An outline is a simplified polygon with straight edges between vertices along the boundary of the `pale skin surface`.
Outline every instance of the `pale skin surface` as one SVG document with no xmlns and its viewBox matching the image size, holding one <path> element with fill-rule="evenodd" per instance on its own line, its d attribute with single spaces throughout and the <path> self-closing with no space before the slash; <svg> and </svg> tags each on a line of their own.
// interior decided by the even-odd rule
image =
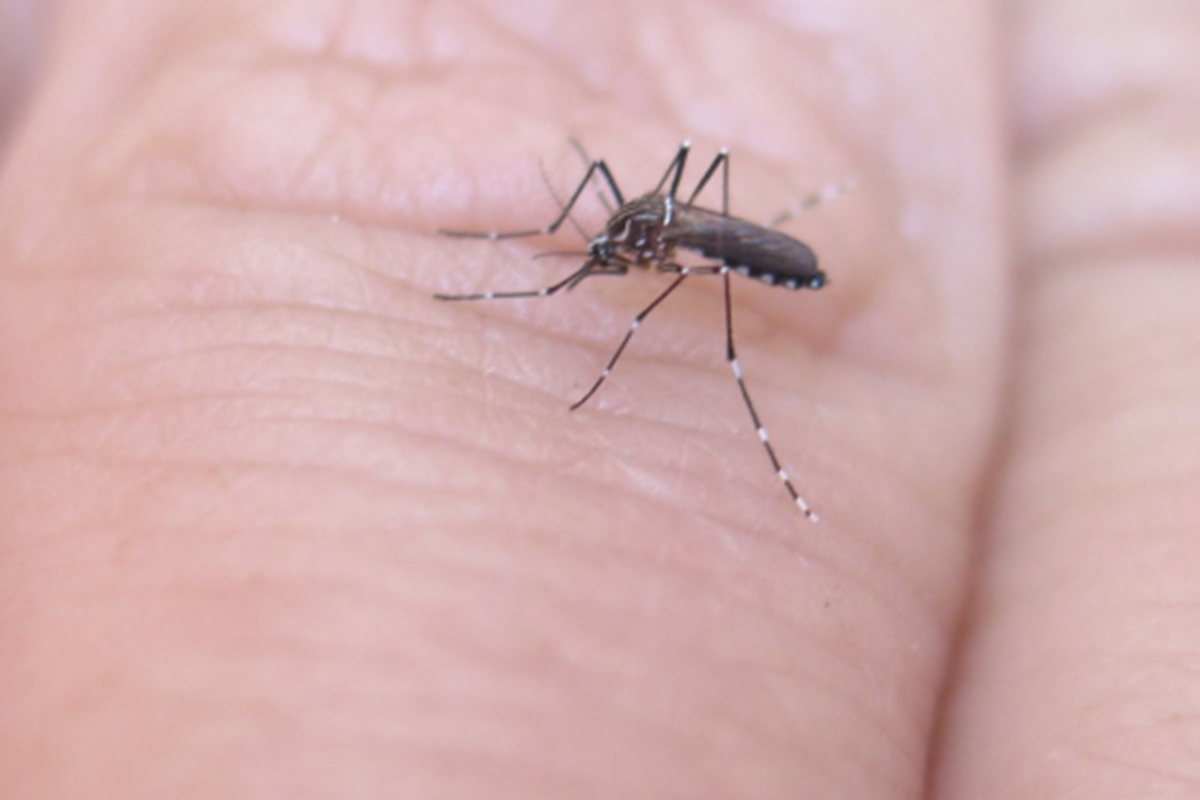
<svg viewBox="0 0 1200 800">
<path fill-rule="evenodd" d="M 1200 647 L 1200 418 L 1199 147 L 1193 82 L 1200 21 L 1187 3 L 1045 2 L 997 7 L 851 2 L 791 18 L 732 4 L 554 4 L 500 14 L 490 5 L 321 2 L 235 3 L 105 0 L 60 6 L 24 116 L 9 127 L 0 197 L 0 797 L 547 797 L 1093 798 L 1195 796 Z M 568 413 L 662 277 L 597 278 L 560 299 L 442 305 L 431 294 L 542 286 L 578 262 L 529 255 L 581 245 L 575 233 L 525 245 L 445 240 L 436 228 L 524 228 L 554 216 L 537 160 L 562 194 L 582 171 L 568 134 L 607 158 L 628 196 L 653 184 L 685 134 L 697 145 L 688 188 L 720 145 L 733 151 L 733 211 L 763 221 L 823 184 L 854 177 L 859 188 L 784 226 L 816 247 L 833 284 L 818 294 L 735 284 L 741 361 L 779 453 L 823 523 L 805 522 L 769 470 L 723 359 L 718 285 L 697 277 L 646 323 L 608 384 L 586 408 Z"/>
</svg>

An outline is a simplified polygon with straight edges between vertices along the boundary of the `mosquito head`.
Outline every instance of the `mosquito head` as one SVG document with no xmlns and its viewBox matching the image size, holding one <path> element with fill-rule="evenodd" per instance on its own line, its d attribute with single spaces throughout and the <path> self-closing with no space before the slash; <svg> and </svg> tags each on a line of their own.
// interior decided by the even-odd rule
<svg viewBox="0 0 1200 800">
<path fill-rule="evenodd" d="M 589 253 L 590 261 L 598 265 L 606 265 L 612 263 L 616 255 L 616 247 L 612 241 L 607 231 L 599 234 L 592 240 L 589 246 Z"/>
</svg>

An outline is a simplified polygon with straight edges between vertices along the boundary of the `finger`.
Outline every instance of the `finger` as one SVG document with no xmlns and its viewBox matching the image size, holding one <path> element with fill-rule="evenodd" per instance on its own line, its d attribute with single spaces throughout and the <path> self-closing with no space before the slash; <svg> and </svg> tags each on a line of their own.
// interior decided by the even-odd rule
<svg viewBox="0 0 1200 800">
<path fill-rule="evenodd" d="M 1053 3 L 1022 7 L 1016 44 L 1021 126 L 1022 320 L 1011 443 L 996 496 L 981 591 L 945 736 L 939 797 L 1184 797 L 1195 793 L 1198 780 L 1193 752 L 1186 746 L 1197 711 L 1195 683 L 1197 583 L 1200 465 L 1196 458 L 1200 338 L 1197 210 L 1200 206 L 1200 140 L 1192 94 L 1195 37 L 1200 28 L 1193 6 Z"/>
<path fill-rule="evenodd" d="M 49 6 L 28 0 L 0 0 L 0 154 L 7 139 L 7 131 L 13 125 L 33 77 L 39 54 L 42 31 L 49 13 Z"/>
<path fill-rule="evenodd" d="M 20 632 L 0 675 L 0 738 L 16 758 L 0 766 L 0 788 L 36 797 L 83 773 L 94 795 L 185 784 L 219 796 L 402 792 L 488 796 L 757 796 L 916 797 L 923 785 L 926 743 L 963 585 L 972 505 L 988 443 L 1004 302 L 997 224 L 1001 183 L 985 18 L 946 16 L 951 42 L 905 15 L 886 39 L 824 44 L 809 20 L 749 19 L 718 6 L 636 4 L 587 12 L 567 34 L 514 12 L 395 4 L 277 4 L 256 15 L 219 3 L 109 3 L 72 6 L 0 198 L 5 283 L 0 302 L 7 479 L 0 482 L 7 564 L 0 628 Z M 734 211 L 765 222 L 819 186 L 854 176 L 875 186 L 791 230 L 814 246 L 835 281 L 810 296 L 739 282 L 735 325 L 747 384 L 783 461 L 825 521 L 811 527 L 773 476 L 725 362 L 720 285 L 678 299 L 651 320 L 596 406 L 567 414 L 655 286 L 641 273 L 544 304 L 464 311 L 432 294 L 552 278 L 522 247 L 436 238 L 436 229 L 541 225 L 559 213 L 540 176 L 579 166 L 566 136 L 576 132 L 640 188 L 658 180 L 687 119 L 699 128 L 714 101 L 735 153 Z M 866 95 L 841 91 L 864 70 Z M 598 68 L 609 92 L 585 90 Z"/>
</svg>

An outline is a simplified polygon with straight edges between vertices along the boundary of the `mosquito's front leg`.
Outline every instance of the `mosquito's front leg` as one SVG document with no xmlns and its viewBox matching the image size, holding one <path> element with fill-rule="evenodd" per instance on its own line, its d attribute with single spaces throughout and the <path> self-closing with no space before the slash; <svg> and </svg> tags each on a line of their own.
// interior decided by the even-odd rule
<svg viewBox="0 0 1200 800">
<path fill-rule="evenodd" d="M 573 207 L 594 175 L 598 170 L 605 179 L 617 198 L 622 197 L 609 168 L 602 158 L 590 163 L 587 171 L 570 198 L 562 208 L 560 215 L 550 224 L 542 228 L 530 230 L 507 232 L 479 232 L 455 231 L 440 229 L 439 234 L 461 238 L 479 238 L 495 240 L 502 239 L 528 237 L 553 234 L 568 218 Z"/>
<path fill-rule="evenodd" d="M 684 282 L 689 275 L 689 270 L 685 268 L 670 271 L 677 272 L 677 277 L 648 305 L 635 317 L 621 342 L 600 375 L 589 389 L 581 398 L 570 406 L 570 410 L 574 411 L 586 403 L 596 392 L 608 377 L 636 332 L 647 316 Z"/>
<path fill-rule="evenodd" d="M 471 301 L 544 297 L 552 295 L 563 289 L 572 289 L 583 280 L 598 275 L 625 275 L 629 268 L 622 264 L 597 265 L 589 260 L 581 267 L 562 280 L 543 288 L 531 290 L 499 291 L 458 295 L 434 294 L 435 299 L 446 301 Z"/>
</svg>

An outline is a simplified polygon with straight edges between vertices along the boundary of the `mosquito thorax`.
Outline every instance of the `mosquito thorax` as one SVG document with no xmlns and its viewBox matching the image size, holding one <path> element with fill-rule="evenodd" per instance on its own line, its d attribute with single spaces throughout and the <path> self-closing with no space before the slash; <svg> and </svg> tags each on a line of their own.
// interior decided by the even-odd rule
<svg viewBox="0 0 1200 800">
<path fill-rule="evenodd" d="M 674 201 L 659 194 L 648 194 L 629 201 L 616 210 L 608 222 L 603 237 L 613 253 L 618 253 L 641 266 L 660 263 L 669 257 L 673 249 L 664 234 L 673 216 Z"/>
</svg>

